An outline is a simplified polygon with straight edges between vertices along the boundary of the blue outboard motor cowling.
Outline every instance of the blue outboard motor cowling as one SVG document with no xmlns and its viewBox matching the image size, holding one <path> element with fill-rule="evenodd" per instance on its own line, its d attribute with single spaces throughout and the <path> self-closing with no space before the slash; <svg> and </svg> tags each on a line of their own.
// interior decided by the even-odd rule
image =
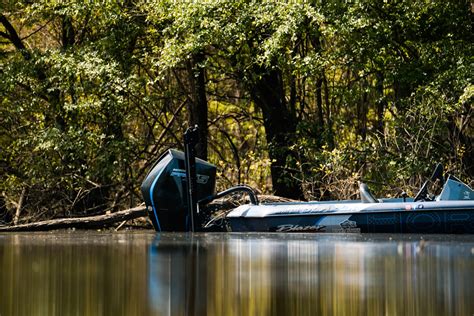
<svg viewBox="0 0 474 316">
<path fill-rule="evenodd" d="M 183 152 L 171 149 L 160 157 L 145 178 L 141 186 L 141 191 L 147 207 L 148 214 L 156 231 L 190 231 L 190 221 L 187 203 L 187 187 L 185 165 L 185 156 Z M 213 195 L 215 191 L 216 166 L 200 159 L 196 159 L 196 193 L 198 201 Z"/>
</svg>

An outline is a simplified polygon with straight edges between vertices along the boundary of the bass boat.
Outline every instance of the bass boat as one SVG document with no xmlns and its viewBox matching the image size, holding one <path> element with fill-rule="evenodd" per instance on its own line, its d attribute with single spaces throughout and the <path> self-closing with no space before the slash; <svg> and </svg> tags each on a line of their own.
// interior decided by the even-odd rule
<svg viewBox="0 0 474 316">
<path fill-rule="evenodd" d="M 195 157 L 194 147 L 197 142 L 197 128 L 190 128 L 185 133 L 185 152 L 170 149 L 159 158 L 142 183 L 141 189 L 150 218 L 156 231 L 221 231 L 244 232 L 334 232 L 357 233 L 430 233 L 449 234 L 474 233 L 474 191 L 466 184 L 452 175 L 444 176 L 442 166 L 438 163 L 432 176 L 424 183 L 415 197 L 389 198 L 375 198 L 365 183 L 360 183 L 360 200 L 277 203 L 259 203 L 258 198 L 253 189 L 247 186 L 240 185 L 215 194 L 216 166 Z M 212 218 L 210 206 L 212 201 L 237 192 L 248 193 L 251 203 L 242 205 L 220 216 Z M 430 185 L 438 179 L 443 187 L 439 195 L 434 196 L 429 193 Z"/>
</svg>

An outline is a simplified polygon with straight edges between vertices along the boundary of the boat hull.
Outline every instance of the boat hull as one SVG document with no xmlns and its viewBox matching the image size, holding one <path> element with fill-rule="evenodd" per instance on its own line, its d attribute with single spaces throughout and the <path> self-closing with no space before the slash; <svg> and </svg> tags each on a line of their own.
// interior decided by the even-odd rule
<svg viewBox="0 0 474 316">
<path fill-rule="evenodd" d="M 349 211 L 347 209 L 324 211 L 324 207 L 318 206 L 316 210 L 308 211 L 306 206 L 305 212 L 298 212 L 296 208 L 287 213 L 275 211 L 267 212 L 246 210 L 240 216 L 231 213 L 227 218 L 231 230 L 237 232 L 248 232 L 252 231 L 265 232 L 289 232 L 370 233 L 408 233 L 441 234 L 474 234 L 474 205 L 467 205 L 449 209 L 412 209 L 412 204 L 407 204 L 409 210 L 382 210 L 378 211 L 373 209 Z M 352 207 L 357 209 L 360 205 L 355 205 Z"/>
</svg>

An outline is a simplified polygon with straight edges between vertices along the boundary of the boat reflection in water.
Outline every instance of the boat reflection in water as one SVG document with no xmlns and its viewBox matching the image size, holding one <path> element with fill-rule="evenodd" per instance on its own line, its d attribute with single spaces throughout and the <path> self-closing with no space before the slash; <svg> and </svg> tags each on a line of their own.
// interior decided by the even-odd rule
<svg viewBox="0 0 474 316">
<path fill-rule="evenodd" d="M 429 236 L 429 241 L 418 235 L 397 235 L 394 241 L 389 235 L 275 234 L 162 234 L 157 235 L 149 250 L 148 291 L 151 310 L 160 315 L 332 315 L 473 315 L 474 308 L 474 238 L 467 236 Z"/>
</svg>

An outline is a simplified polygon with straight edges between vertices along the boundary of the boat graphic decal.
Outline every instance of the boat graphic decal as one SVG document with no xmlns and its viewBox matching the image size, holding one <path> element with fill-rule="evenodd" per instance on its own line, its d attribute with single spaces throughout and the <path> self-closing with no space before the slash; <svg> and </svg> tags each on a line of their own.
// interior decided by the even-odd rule
<svg viewBox="0 0 474 316">
<path fill-rule="evenodd" d="M 325 227 L 326 226 L 314 225 L 301 225 L 283 224 L 285 225 L 280 225 L 276 227 L 276 232 L 314 232 L 323 231 Z"/>
<path fill-rule="evenodd" d="M 173 177 L 186 178 L 186 172 L 184 169 L 180 169 L 177 168 L 173 169 L 170 175 Z M 196 176 L 196 182 L 199 184 L 206 184 L 208 181 L 210 177 L 206 175 L 198 174 Z"/>
</svg>

